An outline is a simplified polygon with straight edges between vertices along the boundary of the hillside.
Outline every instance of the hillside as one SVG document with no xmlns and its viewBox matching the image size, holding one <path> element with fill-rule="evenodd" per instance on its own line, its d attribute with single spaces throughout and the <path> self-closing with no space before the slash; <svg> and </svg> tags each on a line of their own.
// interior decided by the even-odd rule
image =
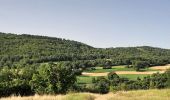
<svg viewBox="0 0 170 100">
<path fill-rule="evenodd" d="M 169 63 L 170 54 L 170 50 L 168 49 L 164 49 L 145 46 L 141 47 L 137 47 L 107 48 L 104 49 L 100 48 L 95 48 L 93 47 L 80 42 L 51 37 L 44 36 L 26 35 L 27 34 L 20 35 L 12 34 L 0 33 L 0 66 L 3 66 L 5 62 L 6 63 L 10 63 L 6 65 L 11 65 L 15 62 L 23 62 L 31 64 L 35 62 L 37 63 L 55 61 L 67 61 L 80 60 L 84 60 L 107 59 L 112 59 L 113 63 L 122 64 L 130 64 L 132 59 L 133 60 L 145 60 L 149 61 L 153 63 L 160 62 L 165 63 Z"/>
<path fill-rule="evenodd" d="M 92 47 L 87 45 L 79 42 L 68 40 L 63 39 L 59 38 L 55 38 L 42 36 L 36 36 L 23 34 L 23 35 L 8 34 L 0 33 L 0 47 L 1 45 L 0 55 L 21 55 L 28 56 L 28 55 L 33 57 L 46 56 L 56 55 L 65 54 L 69 55 L 76 54 L 82 54 L 86 53 L 94 48 Z"/>
<path fill-rule="evenodd" d="M 23 35 L 10 34 L 0 33 L 0 66 L 7 62 L 10 63 L 6 65 L 10 65 L 15 62 L 21 62 L 30 63 L 30 64 L 34 62 L 40 62 L 59 61 L 70 61 L 74 59 L 88 59 L 86 56 L 86 55 L 90 57 L 94 49 L 94 48 L 85 44 L 79 42 L 68 40 L 63 39 L 59 38 L 55 38 L 42 36 L 36 36 L 23 34 Z"/>
</svg>

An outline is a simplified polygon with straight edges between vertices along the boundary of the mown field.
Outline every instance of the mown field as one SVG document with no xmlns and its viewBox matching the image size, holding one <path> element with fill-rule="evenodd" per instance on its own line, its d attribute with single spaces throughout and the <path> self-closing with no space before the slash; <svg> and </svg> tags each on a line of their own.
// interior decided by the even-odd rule
<svg viewBox="0 0 170 100">
<path fill-rule="evenodd" d="M 77 78 L 77 82 L 80 84 L 91 84 L 92 82 L 92 78 L 95 78 L 93 77 L 97 78 L 97 76 L 78 76 Z M 140 75 L 129 74 L 131 75 L 127 74 L 123 74 L 125 75 L 118 75 L 121 77 L 127 78 L 132 80 L 136 80 L 139 76 L 139 78 L 142 78 L 149 75 L 145 75 L 139 74 Z M 107 77 L 106 75 L 105 77 Z"/>
<path fill-rule="evenodd" d="M 26 97 L 22 97 L 18 96 L 19 97 L 13 96 L 6 98 L 1 98 L 0 100 L 169 100 L 170 98 L 170 89 L 156 90 L 156 89 L 154 90 L 146 90 L 130 91 L 120 91 L 115 93 L 111 93 L 111 92 L 107 94 L 102 95 L 98 94 L 86 93 L 69 93 L 66 95 L 58 95 L 54 96 L 50 95 L 46 95 L 40 96 L 38 95 Z"/>
<path fill-rule="evenodd" d="M 127 68 L 124 66 L 114 66 L 110 69 L 104 69 L 101 67 L 95 67 L 95 70 L 86 70 L 83 72 L 96 73 L 100 73 L 107 72 L 120 71 L 135 71 L 134 68 Z M 144 69 L 139 70 L 142 72 L 147 71 L 160 71 L 156 69 L 146 68 Z"/>
<path fill-rule="evenodd" d="M 152 74 L 149 73 L 152 72 L 160 72 L 165 70 L 170 67 L 170 65 L 165 65 L 167 66 L 156 66 L 149 68 L 142 69 L 141 71 L 137 72 L 132 68 L 127 68 L 124 66 L 114 66 L 110 69 L 104 69 L 101 67 L 95 67 L 95 70 L 90 70 L 92 69 L 86 70 L 85 69 L 84 73 L 89 73 L 89 75 L 82 75 L 77 77 L 77 80 L 79 84 L 91 84 L 92 82 L 92 78 L 96 77 L 94 78 L 96 78 L 100 76 L 101 73 L 101 76 L 108 77 L 106 76 L 107 74 L 107 73 L 111 72 L 115 71 L 113 72 L 118 72 L 122 74 L 117 74 L 121 77 L 126 78 L 133 80 L 136 80 L 138 77 L 141 78 L 145 77 Z M 131 74 L 128 73 L 130 72 Z"/>
</svg>

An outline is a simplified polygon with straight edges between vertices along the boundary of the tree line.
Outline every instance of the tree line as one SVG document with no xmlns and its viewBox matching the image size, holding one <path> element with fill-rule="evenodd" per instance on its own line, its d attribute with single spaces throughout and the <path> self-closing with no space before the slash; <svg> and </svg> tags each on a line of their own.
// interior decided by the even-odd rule
<svg viewBox="0 0 170 100">
<path fill-rule="evenodd" d="M 150 66 L 158 65 L 162 65 L 170 63 L 170 50 L 168 49 L 164 49 L 145 46 L 141 47 L 111 48 L 95 48 L 86 44 L 75 41 L 58 38 L 43 36 L 28 35 L 24 34 L 20 35 L 12 34 L 0 33 L 0 67 L 7 66 L 13 66 L 18 64 L 24 66 L 22 65 L 38 63 L 51 62 L 68 61 L 89 60 L 93 60 L 96 62 L 102 62 L 101 60 L 105 61 L 107 59 L 111 60 L 112 65 L 127 65 L 132 64 L 133 60 L 140 61 L 148 61 L 150 64 Z"/>
</svg>

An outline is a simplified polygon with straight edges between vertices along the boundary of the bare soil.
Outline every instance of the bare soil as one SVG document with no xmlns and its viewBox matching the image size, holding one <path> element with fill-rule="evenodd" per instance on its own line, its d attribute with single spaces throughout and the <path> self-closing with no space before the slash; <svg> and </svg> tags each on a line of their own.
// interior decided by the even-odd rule
<svg viewBox="0 0 170 100">
<path fill-rule="evenodd" d="M 154 69 L 164 71 L 170 68 L 170 64 L 163 66 L 154 66 L 149 69 Z"/>
<path fill-rule="evenodd" d="M 155 71 L 143 72 L 129 71 L 116 71 L 115 73 L 119 75 L 123 75 L 126 74 L 127 75 L 128 74 L 133 75 L 137 74 L 135 75 L 140 75 L 138 74 L 143 75 L 141 74 L 145 75 L 148 75 L 159 72 L 159 73 L 163 73 L 166 71 Z M 98 73 L 91 73 L 83 72 L 82 75 L 87 76 L 108 76 L 106 75 L 110 72 Z"/>
</svg>

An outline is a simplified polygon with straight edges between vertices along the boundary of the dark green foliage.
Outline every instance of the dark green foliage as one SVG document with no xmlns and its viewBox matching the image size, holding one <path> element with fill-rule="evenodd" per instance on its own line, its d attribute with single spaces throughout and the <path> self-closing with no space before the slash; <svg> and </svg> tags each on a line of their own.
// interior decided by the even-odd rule
<svg viewBox="0 0 170 100">
<path fill-rule="evenodd" d="M 87 92 L 98 93 L 104 94 L 109 92 L 109 89 L 110 85 L 108 84 L 110 84 L 108 79 L 107 79 L 103 77 L 98 77 L 97 79 L 93 78 L 93 84 L 89 84 L 83 89 Z"/>
<path fill-rule="evenodd" d="M 167 85 L 169 89 L 170 87 L 170 69 L 168 69 L 165 73 L 167 77 Z"/>
<path fill-rule="evenodd" d="M 120 77 L 114 72 L 110 72 L 108 75 L 108 79 L 111 80 L 118 78 Z"/>
<path fill-rule="evenodd" d="M 133 61 L 132 66 L 133 64 L 133 66 L 136 71 L 140 71 L 140 69 L 143 69 L 150 66 L 149 62 L 145 61 Z"/>
<path fill-rule="evenodd" d="M 95 85 L 96 87 L 95 88 L 97 89 L 98 93 L 102 93 L 102 94 L 110 92 L 109 91 L 109 82 L 106 78 L 102 77 L 99 77 L 96 81 Z"/>
<path fill-rule="evenodd" d="M 165 88 L 169 86 L 169 82 L 168 79 L 170 78 L 169 73 L 167 70 L 166 73 L 160 74 L 161 73 L 156 73 L 150 76 L 144 77 L 143 79 L 137 78 L 137 80 L 131 80 L 124 78 L 120 78 L 116 73 L 112 72 L 108 74 L 108 78 L 110 82 L 110 85 L 113 89 L 118 90 L 135 90 L 144 89 L 144 90 L 152 88 L 153 89 L 161 89 Z"/>
<path fill-rule="evenodd" d="M 154 88 L 159 88 L 157 89 L 165 88 L 167 85 L 167 78 L 166 74 L 161 74 L 158 73 L 151 75 L 151 84 L 150 82 L 151 86 L 149 87 Z"/>
<path fill-rule="evenodd" d="M 104 65 L 103 68 L 104 69 L 111 69 L 112 68 L 112 64 L 110 60 L 107 60 Z"/>
<path fill-rule="evenodd" d="M 3 96 L 8 96 L 13 94 L 17 95 L 21 95 L 21 96 L 25 95 L 29 95 L 33 94 L 33 91 L 31 90 L 31 86 L 28 84 L 30 79 L 31 79 L 32 75 L 34 72 L 30 67 L 26 68 L 25 66 L 25 68 L 21 68 L 13 69 L 6 67 L 5 67 L 1 69 L 0 72 L 0 97 Z"/>
<path fill-rule="evenodd" d="M 115 72 L 111 72 L 108 74 L 108 78 L 110 82 L 110 86 L 115 87 L 116 87 L 122 84 L 123 83 L 128 82 L 126 81 L 130 81 L 129 80 L 125 78 L 120 78 Z"/>
<path fill-rule="evenodd" d="M 5 82 L 1 83 L 0 86 L 0 97 L 3 96 L 9 96 L 13 94 L 23 96 L 31 95 L 34 94 L 32 90 L 31 89 L 30 84 L 29 86 L 28 82 L 21 80 L 14 80 L 16 81 Z"/>
<path fill-rule="evenodd" d="M 34 93 L 43 94 L 53 94 L 62 93 L 66 93 L 68 89 L 72 87 L 76 80 L 76 77 L 74 72 L 69 64 L 64 64 L 66 63 L 58 65 L 52 63 L 52 64 L 41 66 L 40 67 L 38 70 L 38 73 L 33 75 L 32 80 L 30 82 L 31 87 L 32 85 L 32 89 L 36 92 Z"/>
<path fill-rule="evenodd" d="M 36 70 L 35 68 L 34 70 L 34 66 L 25 67 L 19 68 L 11 68 L 5 67 L 0 70 L 0 97 L 3 96 L 8 96 L 13 94 L 16 95 L 31 95 L 35 93 L 40 94 L 49 94 L 66 93 L 69 89 L 73 88 L 76 81 L 76 75 L 74 70 L 71 65 L 67 63 L 63 63 L 57 64 L 58 65 L 51 63 L 47 64 L 44 64 L 40 66 L 37 66 Z"/>
</svg>

